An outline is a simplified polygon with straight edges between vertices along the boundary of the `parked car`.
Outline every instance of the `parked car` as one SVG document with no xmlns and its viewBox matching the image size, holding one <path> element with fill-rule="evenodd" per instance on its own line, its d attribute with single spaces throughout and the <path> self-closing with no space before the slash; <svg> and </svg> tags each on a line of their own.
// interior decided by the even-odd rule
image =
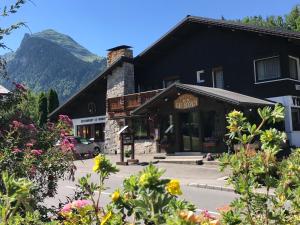
<svg viewBox="0 0 300 225">
<path fill-rule="evenodd" d="M 79 158 L 81 157 L 90 156 L 95 156 L 103 152 L 99 143 L 95 142 L 93 138 L 89 139 L 84 138 L 76 136 L 70 136 L 66 138 L 70 141 L 70 142 L 74 144 L 74 148 L 75 156 Z M 56 145 L 60 145 L 59 141 Z"/>
</svg>

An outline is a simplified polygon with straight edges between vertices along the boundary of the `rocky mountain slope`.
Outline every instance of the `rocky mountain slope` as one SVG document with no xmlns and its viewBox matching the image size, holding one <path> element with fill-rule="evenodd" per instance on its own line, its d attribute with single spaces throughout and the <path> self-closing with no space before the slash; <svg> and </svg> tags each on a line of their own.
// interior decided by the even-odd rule
<svg viewBox="0 0 300 225">
<path fill-rule="evenodd" d="M 57 91 L 61 102 L 65 101 L 67 99 L 84 85 L 92 79 L 104 69 L 106 65 L 106 60 L 90 52 L 75 41 L 70 37 L 52 30 L 47 30 L 31 35 L 25 34 L 20 46 L 16 52 L 7 54 L 6 57 L 8 62 L 7 67 L 10 81 L 0 81 L 8 88 L 12 81 L 23 83 L 34 91 L 46 91 L 52 88 Z"/>
</svg>

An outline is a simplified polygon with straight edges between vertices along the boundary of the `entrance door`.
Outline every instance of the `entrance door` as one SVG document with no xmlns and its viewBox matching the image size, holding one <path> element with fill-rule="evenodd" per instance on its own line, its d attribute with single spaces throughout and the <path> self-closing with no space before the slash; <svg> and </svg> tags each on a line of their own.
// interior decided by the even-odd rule
<svg viewBox="0 0 300 225">
<path fill-rule="evenodd" d="M 200 134 L 199 130 L 200 122 L 200 117 L 199 119 L 200 113 L 198 112 L 188 112 L 186 113 L 181 113 L 180 116 L 181 123 L 181 127 L 180 131 L 182 139 L 182 145 L 183 151 L 200 151 Z"/>
</svg>

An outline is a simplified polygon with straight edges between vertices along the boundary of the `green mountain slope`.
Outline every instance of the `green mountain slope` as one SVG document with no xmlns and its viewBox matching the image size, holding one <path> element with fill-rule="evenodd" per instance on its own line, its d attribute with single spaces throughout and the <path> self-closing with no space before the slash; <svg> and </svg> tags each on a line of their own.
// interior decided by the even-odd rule
<svg viewBox="0 0 300 225">
<path fill-rule="evenodd" d="M 8 63 L 7 67 L 11 84 L 11 81 L 21 82 L 35 91 L 46 91 L 52 88 L 57 91 L 61 102 L 66 100 L 84 85 L 92 79 L 104 69 L 106 65 L 106 60 L 93 54 L 77 43 L 70 37 L 52 30 L 45 30 L 45 31 L 30 35 L 26 34 L 23 39 L 20 46 L 16 52 L 7 56 Z M 9 83 L 7 81 L 3 84 L 9 87 Z"/>
</svg>

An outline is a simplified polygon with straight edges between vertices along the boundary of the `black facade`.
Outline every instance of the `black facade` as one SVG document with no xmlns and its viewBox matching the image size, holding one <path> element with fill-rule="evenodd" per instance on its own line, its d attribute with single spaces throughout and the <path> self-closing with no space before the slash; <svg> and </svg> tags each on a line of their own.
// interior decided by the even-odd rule
<svg viewBox="0 0 300 225">
<path fill-rule="evenodd" d="M 214 69 L 221 68 L 223 72 L 224 85 L 224 89 L 248 95 L 262 98 L 289 95 L 299 95 L 299 91 L 295 90 L 295 84 L 300 84 L 300 81 L 292 80 L 289 69 L 289 56 L 300 58 L 300 42 L 286 38 L 279 37 L 245 31 L 210 26 L 198 24 L 191 24 L 190 27 L 182 27 L 187 31 L 183 31 L 170 35 L 167 46 L 157 47 L 136 58 L 135 63 L 135 71 L 136 87 L 137 91 L 142 91 L 163 88 L 163 81 L 174 80 L 178 80 L 182 83 L 203 85 L 213 87 L 213 81 L 212 74 Z M 280 77 L 274 80 L 265 80 L 262 82 L 255 82 L 255 71 L 254 60 L 266 58 L 278 56 L 280 61 Z M 197 81 L 197 77 L 196 72 L 203 70 L 201 78 L 204 82 L 200 84 Z"/>
</svg>

